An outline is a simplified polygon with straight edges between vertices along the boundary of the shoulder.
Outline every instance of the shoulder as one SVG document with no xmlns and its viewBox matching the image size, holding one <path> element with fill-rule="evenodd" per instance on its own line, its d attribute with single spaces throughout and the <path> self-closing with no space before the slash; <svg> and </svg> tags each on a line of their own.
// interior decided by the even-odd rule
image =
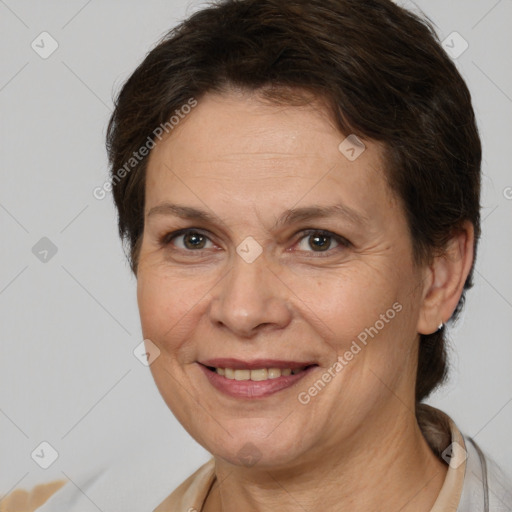
<svg viewBox="0 0 512 512">
<path fill-rule="evenodd" d="M 180 485 L 162 502 L 154 509 L 154 512 L 171 512 L 177 510 L 202 510 L 207 496 L 215 480 L 215 463 L 213 457 L 189 477 Z"/>
<path fill-rule="evenodd" d="M 425 404 L 421 404 L 417 414 L 418 422 L 423 433 L 434 453 L 450 466 L 441 493 L 445 490 L 440 503 L 446 505 L 446 500 L 450 499 L 452 503 L 458 503 L 457 512 L 510 512 L 512 508 L 512 479 L 480 447 L 472 438 L 463 434 L 452 419 L 443 412 Z M 447 510 L 445 506 L 434 510 Z"/>
<path fill-rule="evenodd" d="M 488 455 L 484 453 L 476 442 L 472 439 L 465 436 L 465 442 L 467 453 L 466 467 L 463 491 L 460 504 L 460 512 L 474 510 L 476 504 L 479 510 L 488 510 L 491 512 L 503 512 L 511 510 L 512 502 L 512 478 L 501 469 Z"/>
<path fill-rule="evenodd" d="M 35 511 L 41 506 L 53 495 L 66 484 L 66 480 L 58 480 L 37 485 L 27 492 L 27 490 L 17 489 L 6 496 L 0 499 L 0 512 L 31 512 Z"/>
</svg>

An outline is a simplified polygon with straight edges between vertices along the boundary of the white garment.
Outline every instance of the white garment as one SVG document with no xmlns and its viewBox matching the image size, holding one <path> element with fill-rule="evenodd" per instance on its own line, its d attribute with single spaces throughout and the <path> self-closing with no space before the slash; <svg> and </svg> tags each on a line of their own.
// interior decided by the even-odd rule
<svg viewBox="0 0 512 512">
<path fill-rule="evenodd" d="M 468 457 L 466 461 L 464 484 L 460 501 L 457 512 L 512 512 L 512 482 L 494 462 L 483 454 L 477 444 L 469 438 L 464 437 Z"/>
</svg>

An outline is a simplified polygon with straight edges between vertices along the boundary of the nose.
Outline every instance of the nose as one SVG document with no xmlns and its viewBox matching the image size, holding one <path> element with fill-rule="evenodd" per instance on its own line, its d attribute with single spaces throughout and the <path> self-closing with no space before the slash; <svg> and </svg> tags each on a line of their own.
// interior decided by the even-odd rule
<svg viewBox="0 0 512 512">
<path fill-rule="evenodd" d="M 215 288 L 210 307 L 210 313 L 211 321 L 218 327 L 223 327 L 240 337 L 250 338 L 263 330 L 282 329 L 290 323 L 292 318 L 292 313 L 286 292 L 287 288 L 276 275 L 276 271 L 270 269 L 262 256 L 249 264 L 237 255 L 232 267 L 225 277 L 221 280 Z"/>
</svg>

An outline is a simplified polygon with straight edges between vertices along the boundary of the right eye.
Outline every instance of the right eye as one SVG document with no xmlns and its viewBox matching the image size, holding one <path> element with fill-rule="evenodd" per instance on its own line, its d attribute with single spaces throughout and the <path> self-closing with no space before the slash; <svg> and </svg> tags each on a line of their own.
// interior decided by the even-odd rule
<svg viewBox="0 0 512 512">
<path fill-rule="evenodd" d="M 166 247 L 170 245 L 173 245 L 181 250 L 188 251 L 196 251 L 213 248 L 213 243 L 206 235 L 195 229 L 186 229 L 169 233 L 163 236 L 160 241 L 161 245 Z M 209 247 L 207 243 L 211 244 Z"/>
</svg>

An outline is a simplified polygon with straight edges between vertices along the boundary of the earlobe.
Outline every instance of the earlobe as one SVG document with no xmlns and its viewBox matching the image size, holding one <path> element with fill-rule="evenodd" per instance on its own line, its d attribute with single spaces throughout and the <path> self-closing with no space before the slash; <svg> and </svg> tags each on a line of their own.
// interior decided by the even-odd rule
<svg viewBox="0 0 512 512">
<path fill-rule="evenodd" d="M 437 331 L 452 315 L 458 303 L 473 263 L 474 251 L 474 226 L 467 220 L 460 230 L 449 241 L 442 255 L 436 256 L 429 267 L 430 277 L 427 288 L 424 292 L 423 301 L 420 309 L 417 330 L 420 334 L 431 334 Z"/>
</svg>

